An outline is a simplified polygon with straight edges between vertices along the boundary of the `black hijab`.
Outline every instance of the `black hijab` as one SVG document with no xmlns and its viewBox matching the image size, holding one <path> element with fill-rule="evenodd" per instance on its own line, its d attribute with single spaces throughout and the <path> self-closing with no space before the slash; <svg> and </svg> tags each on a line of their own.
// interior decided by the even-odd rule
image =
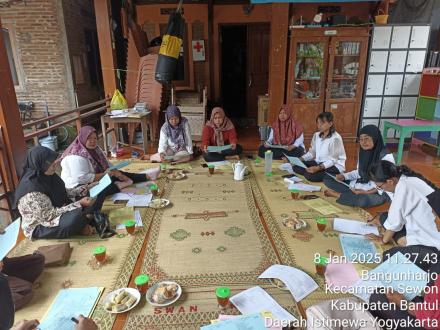
<svg viewBox="0 0 440 330">
<path fill-rule="evenodd" d="M 440 217 L 440 190 L 435 190 L 435 191 L 427 196 L 428 200 L 428 203 L 436 214 L 437 214 L 438 217 Z"/>
<path fill-rule="evenodd" d="M 361 178 L 357 181 L 363 183 L 368 183 L 370 180 L 369 172 L 372 165 L 379 161 L 386 155 L 387 151 L 384 144 L 381 133 L 377 126 L 373 125 L 365 125 L 360 131 L 360 135 L 363 134 L 370 136 L 373 140 L 374 146 L 371 150 L 365 150 L 360 147 L 359 158 L 359 166 L 358 171 Z"/>
<path fill-rule="evenodd" d="M 49 197 L 54 207 L 60 207 L 71 202 L 68 197 L 63 180 L 56 174 L 50 175 L 50 176 L 43 174 L 57 158 L 58 154 L 50 149 L 40 146 L 36 146 L 29 150 L 23 170 L 23 173 L 15 193 L 14 207 L 17 207 L 19 199 L 29 193 L 34 192 L 41 192 Z"/>
<path fill-rule="evenodd" d="M 8 277 L 0 272 L 0 311 L 1 309 L 0 318 L 0 329 L 9 329 L 13 326 L 14 322 L 14 305 L 11 292 L 7 278 Z"/>
</svg>

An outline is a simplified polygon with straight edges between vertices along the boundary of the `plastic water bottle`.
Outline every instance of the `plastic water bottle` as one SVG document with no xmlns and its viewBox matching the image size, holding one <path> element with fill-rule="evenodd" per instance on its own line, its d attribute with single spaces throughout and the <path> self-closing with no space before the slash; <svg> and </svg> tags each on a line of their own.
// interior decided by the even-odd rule
<svg viewBox="0 0 440 330">
<path fill-rule="evenodd" d="M 271 150 L 269 150 L 265 152 L 265 175 L 267 176 L 271 176 L 272 174 L 272 166 L 273 154 Z"/>
</svg>

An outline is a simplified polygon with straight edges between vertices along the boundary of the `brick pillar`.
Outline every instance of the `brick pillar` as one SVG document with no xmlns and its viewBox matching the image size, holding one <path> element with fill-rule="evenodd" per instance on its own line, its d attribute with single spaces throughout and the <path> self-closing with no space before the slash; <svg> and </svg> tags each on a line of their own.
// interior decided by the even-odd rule
<svg viewBox="0 0 440 330">
<path fill-rule="evenodd" d="M 2 33 L 0 33 L 0 76 L 2 81 L 0 91 L 0 124 L 3 130 L 5 146 L 8 157 L 9 168 L 11 169 L 13 177 L 13 182 L 7 182 L 7 185 L 11 188 L 17 184 L 18 180 L 18 176 L 17 172 L 21 172 L 22 167 L 26 156 L 27 148 L 25 143 L 24 136 L 17 103 L 17 99 L 12 78 L 5 46 Z M 0 19 L 0 29 L 2 27 Z"/>
</svg>

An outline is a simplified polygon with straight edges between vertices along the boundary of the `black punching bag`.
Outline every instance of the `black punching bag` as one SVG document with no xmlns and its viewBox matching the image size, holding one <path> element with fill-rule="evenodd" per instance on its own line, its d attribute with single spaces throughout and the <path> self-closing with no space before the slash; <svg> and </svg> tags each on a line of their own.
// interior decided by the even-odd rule
<svg viewBox="0 0 440 330">
<path fill-rule="evenodd" d="M 185 26 L 185 22 L 179 9 L 170 15 L 166 34 L 163 36 L 156 67 L 155 78 L 157 81 L 163 84 L 171 82 L 173 80 L 180 51 L 183 41 L 183 35 Z"/>
</svg>

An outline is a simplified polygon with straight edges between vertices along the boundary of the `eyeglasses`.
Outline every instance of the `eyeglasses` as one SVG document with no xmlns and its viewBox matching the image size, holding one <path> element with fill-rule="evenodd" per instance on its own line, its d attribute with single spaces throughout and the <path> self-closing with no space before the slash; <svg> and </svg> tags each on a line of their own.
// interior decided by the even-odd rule
<svg viewBox="0 0 440 330">
<path fill-rule="evenodd" d="M 384 181 L 383 183 L 382 183 L 379 185 L 375 184 L 375 188 L 377 189 L 379 194 L 382 194 L 384 190 L 382 187 L 385 183 Z"/>
</svg>

